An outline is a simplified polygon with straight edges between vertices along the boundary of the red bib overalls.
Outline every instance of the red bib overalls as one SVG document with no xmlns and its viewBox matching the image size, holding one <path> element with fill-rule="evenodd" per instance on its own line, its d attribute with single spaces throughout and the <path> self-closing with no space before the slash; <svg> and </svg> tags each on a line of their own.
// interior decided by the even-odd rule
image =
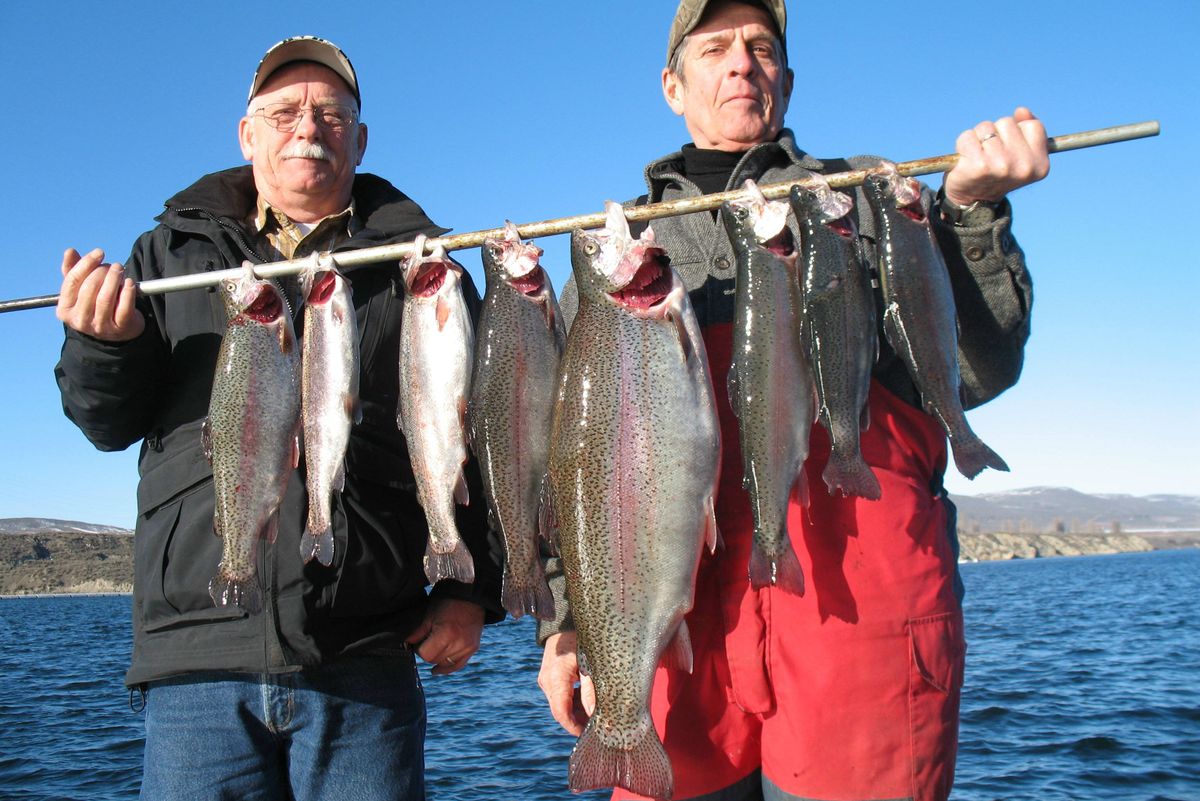
<svg viewBox="0 0 1200 801">
<path fill-rule="evenodd" d="M 947 530 L 947 511 L 930 486 L 946 467 L 946 438 L 936 421 L 873 383 L 870 396 L 870 428 L 862 434 L 862 452 L 883 487 L 881 501 L 830 496 L 821 477 L 829 454 L 829 438 L 821 425 L 814 426 L 806 471 L 811 506 L 804 510 L 793 498 L 788 519 L 791 540 L 805 574 L 806 590 L 802 598 L 773 588 L 753 591 L 747 578 L 753 520 L 745 490 L 736 421 L 724 390 L 731 354 L 731 326 L 715 325 L 704 331 L 718 404 L 724 448 L 717 511 L 724 548 L 701 559 L 694 607 L 687 618 L 695 658 L 693 674 L 662 666 L 657 670 L 651 711 L 674 767 L 676 800 L 690 798 L 730 786 L 761 767 L 764 776 L 785 792 L 807 799 L 847 801 L 910 798 L 927 801 L 947 798 L 953 778 L 965 646 L 960 605 L 954 593 L 955 560 Z M 619 789 L 613 799 L 639 798 Z"/>
</svg>

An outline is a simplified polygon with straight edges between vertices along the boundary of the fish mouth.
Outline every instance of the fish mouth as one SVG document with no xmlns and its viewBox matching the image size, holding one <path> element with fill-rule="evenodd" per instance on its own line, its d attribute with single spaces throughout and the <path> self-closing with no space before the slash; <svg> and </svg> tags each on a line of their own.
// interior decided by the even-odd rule
<svg viewBox="0 0 1200 801">
<path fill-rule="evenodd" d="M 900 213 L 918 223 L 925 224 L 927 217 L 919 201 L 897 208 Z"/>
<path fill-rule="evenodd" d="M 518 292 L 526 296 L 535 296 L 541 293 L 545 287 L 547 278 L 544 269 L 536 264 L 533 269 L 521 276 L 513 276 L 509 278 L 509 284 Z"/>
<path fill-rule="evenodd" d="M 448 266 L 445 262 L 438 261 L 428 261 L 420 264 L 414 269 L 408 281 L 408 287 L 411 294 L 418 297 L 431 297 L 439 291 L 445 282 Z"/>
<path fill-rule="evenodd" d="M 669 266 L 669 260 L 664 249 L 659 247 L 647 247 L 642 251 L 640 263 L 630 280 L 620 289 L 610 292 L 609 296 L 623 306 L 644 310 L 651 309 L 664 301 L 670 292 L 673 284 L 673 278 Z"/>
<path fill-rule="evenodd" d="M 279 319 L 283 312 L 283 305 L 278 292 L 268 285 L 259 285 L 252 290 L 253 296 L 243 311 L 244 315 L 261 323 L 269 323 Z"/>
<path fill-rule="evenodd" d="M 336 275 L 331 271 L 322 271 L 316 275 L 307 296 L 306 301 L 309 305 L 321 305 L 329 302 L 336 286 Z"/>
<path fill-rule="evenodd" d="M 854 230 L 847 215 L 827 223 L 828 228 L 843 238 L 848 239 L 854 238 Z"/>
<path fill-rule="evenodd" d="M 779 233 L 761 244 L 763 248 L 779 257 L 785 258 L 791 256 L 795 251 L 794 239 L 789 228 L 785 225 Z"/>
</svg>

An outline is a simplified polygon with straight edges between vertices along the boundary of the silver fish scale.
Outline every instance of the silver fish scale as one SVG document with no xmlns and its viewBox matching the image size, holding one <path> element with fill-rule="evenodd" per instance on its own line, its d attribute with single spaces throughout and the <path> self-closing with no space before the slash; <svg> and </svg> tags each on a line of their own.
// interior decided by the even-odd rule
<svg viewBox="0 0 1200 801">
<path fill-rule="evenodd" d="M 450 269 L 438 294 L 427 298 L 406 294 L 401 325 L 400 360 L 400 423 L 407 443 L 416 480 L 417 494 L 429 527 L 429 554 L 447 554 L 466 549 L 456 526 L 454 490 L 462 478 L 467 456 L 466 408 L 473 357 L 474 333 L 456 272 Z M 474 579 L 473 567 L 468 554 L 466 562 L 469 572 L 456 578 L 468 583 Z M 446 316 L 442 324 L 437 320 L 439 297 L 445 305 Z M 436 573 L 427 577 L 432 584 L 447 576 Z"/>
<path fill-rule="evenodd" d="M 972 478 L 988 466 L 1002 470 L 1008 469 L 1002 460 L 976 436 L 967 422 L 961 401 L 955 302 L 947 268 L 927 218 L 922 221 L 914 220 L 895 208 L 894 198 L 885 181 L 870 179 L 863 186 L 873 205 L 879 234 L 879 265 L 884 302 L 884 330 L 890 344 L 906 364 L 926 409 L 938 420 L 949 437 L 957 467 L 967 478 Z"/>
<path fill-rule="evenodd" d="M 792 205 L 801 233 L 801 281 L 805 318 L 805 337 L 811 351 L 819 418 L 831 437 L 832 451 L 824 475 L 830 493 L 839 488 L 845 492 L 875 499 L 880 497 L 880 485 L 861 456 L 860 439 L 878 346 L 874 299 L 868 271 L 860 258 L 856 238 L 843 236 L 822 221 L 819 205 L 794 191 Z"/>
<path fill-rule="evenodd" d="M 225 544 L 217 579 L 242 583 L 254 578 L 257 542 L 270 518 L 277 511 L 293 467 L 294 445 L 299 425 L 299 354 L 290 320 L 286 316 L 265 325 L 240 316 L 231 319 L 220 348 L 208 415 L 216 506 L 214 528 Z"/>
<path fill-rule="evenodd" d="M 518 618 L 528 611 L 546 619 L 553 617 L 553 603 L 539 559 L 539 516 L 548 460 L 550 431 L 558 368 L 565 337 L 552 290 L 535 298 L 520 292 L 490 271 L 480 319 L 469 411 L 474 446 L 494 524 L 501 534 L 505 549 L 502 600 L 508 612 Z"/>
<path fill-rule="evenodd" d="M 332 548 L 331 502 L 333 491 L 342 489 L 344 481 L 344 462 L 358 396 L 359 374 L 359 356 L 357 320 L 348 282 L 337 274 L 333 293 L 327 303 L 304 305 L 304 339 L 302 351 L 302 411 L 308 504 L 306 538 L 318 538 L 313 547 L 320 547 L 320 538 L 327 537 Z M 306 560 L 313 555 L 311 549 L 301 548 Z"/>
<path fill-rule="evenodd" d="M 581 648 L 597 690 L 597 706 L 592 725 L 604 744 L 628 750 L 649 725 L 648 699 L 657 663 L 692 603 L 694 580 L 705 531 L 706 498 L 711 498 L 719 447 L 707 373 L 684 359 L 676 328 L 667 321 L 637 319 L 610 306 L 583 301 L 568 339 L 551 447 L 551 477 L 569 598 Z"/>
<path fill-rule="evenodd" d="M 751 580 L 757 588 L 778 581 L 784 560 L 789 574 L 795 560 L 787 527 L 788 499 L 802 472 L 809 449 L 809 437 L 815 413 L 813 378 L 801 337 L 802 311 L 796 256 L 780 257 L 760 246 L 754 233 L 752 216 L 738 224 L 728 208 L 723 213 L 737 259 L 737 289 L 733 335 L 733 357 L 730 402 L 737 416 L 744 471 L 744 484 L 750 496 L 754 522 Z M 798 585 L 788 587 L 802 592 L 803 581 L 796 564 L 794 576 Z"/>
</svg>

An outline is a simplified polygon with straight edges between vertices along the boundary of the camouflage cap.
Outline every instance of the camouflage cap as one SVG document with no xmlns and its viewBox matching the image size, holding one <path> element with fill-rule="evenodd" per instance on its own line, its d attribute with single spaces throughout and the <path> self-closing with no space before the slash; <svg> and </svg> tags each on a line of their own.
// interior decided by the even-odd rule
<svg viewBox="0 0 1200 801">
<path fill-rule="evenodd" d="M 327 67 L 340 77 L 348 85 L 361 111 L 361 99 L 355 71 L 349 59 L 341 49 L 327 40 L 311 36 L 298 36 L 285 39 L 269 48 L 257 68 L 251 85 L 248 100 L 252 100 L 273 73 L 287 64 L 299 61 L 311 61 Z"/>
<path fill-rule="evenodd" d="M 701 21 L 712 0 L 681 0 L 675 15 L 668 37 L 667 58 L 668 63 L 683 40 Z M 720 0 L 720 2 L 738 2 L 763 8 L 774 22 L 781 46 L 786 50 L 786 13 L 785 0 Z"/>
</svg>

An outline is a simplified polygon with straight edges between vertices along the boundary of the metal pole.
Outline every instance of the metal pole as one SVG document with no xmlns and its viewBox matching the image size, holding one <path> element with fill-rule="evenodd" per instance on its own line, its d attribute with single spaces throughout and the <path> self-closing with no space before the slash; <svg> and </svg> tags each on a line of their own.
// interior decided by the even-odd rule
<svg viewBox="0 0 1200 801">
<path fill-rule="evenodd" d="M 1160 127 L 1156 120 L 1057 136 L 1048 139 L 1048 152 L 1056 153 L 1159 135 Z M 716 209 L 724 202 L 741 198 L 745 191 L 738 189 L 723 192 L 626 208 L 625 213 L 629 221 L 641 221 Z M 530 239 L 566 233 L 576 230 L 602 227 L 607 219 L 604 211 L 517 225 L 521 238 Z M 143 281 L 138 286 L 139 291 L 146 295 L 213 286 L 226 278 L 235 277 L 242 272 L 239 268 L 193 275 Z M 339 268 L 348 269 L 374 263 L 396 261 L 410 255 L 414 246 L 409 242 L 361 249 L 334 254 L 334 259 Z M 486 239 L 504 237 L 503 227 L 428 239 L 426 245 L 431 250 L 440 244 L 447 252 L 481 246 Z M 957 153 L 899 163 L 895 166 L 901 175 L 914 176 L 948 171 L 958 162 Z M 298 274 L 310 260 L 306 258 L 255 265 L 255 273 L 263 278 Z M 0 302 L 0 313 L 56 305 L 57 294 Z M 823 176 L 830 186 L 840 188 L 861 185 L 873 170 L 854 170 Z M 769 199 L 785 198 L 793 185 L 806 183 L 802 181 L 761 185 L 761 192 Z"/>
</svg>

